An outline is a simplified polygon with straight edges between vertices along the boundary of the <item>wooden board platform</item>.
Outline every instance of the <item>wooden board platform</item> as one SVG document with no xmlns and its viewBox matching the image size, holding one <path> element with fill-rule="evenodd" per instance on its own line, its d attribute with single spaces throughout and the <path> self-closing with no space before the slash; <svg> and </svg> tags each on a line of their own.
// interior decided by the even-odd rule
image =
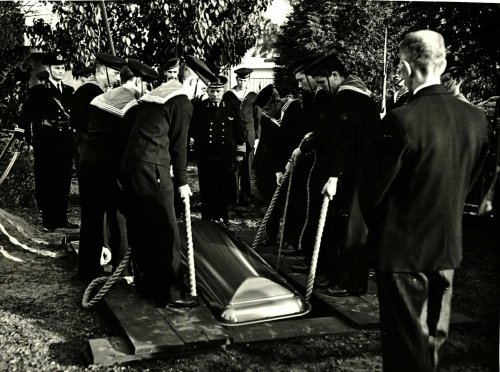
<svg viewBox="0 0 500 372">
<path fill-rule="evenodd" d="M 193 309 L 158 308 L 151 302 L 136 295 L 131 286 L 120 283 L 113 287 L 104 299 L 105 303 L 116 319 L 123 333 L 123 337 L 115 337 L 89 340 L 91 363 L 106 365 L 131 361 L 156 358 L 217 349 L 223 346 L 229 346 L 254 342 L 279 341 L 301 338 L 337 334 L 349 334 L 357 331 L 336 317 L 301 318 L 261 323 L 251 325 L 227 327 L 220 325 L 204 305 Z"/>
<path fill-rule="evenodd" d="M 335 297 L 326 295 L 323 291 L 319 290 L 314 291 L 315 298 L 319 300 L 315 305 L 338 316 L 352 326 L 359 329 L 368 328 L 377 328 L 379 323 L 378 300 L 376 290 L 376 285 L 373 280 L 369 280 L 367 293 L 359 296 Z M 301 293 L 305 293 L 307 282 L 307 275 L 292 272 L 290 266 L 299 261 L 299 258 L 294 256 L 282 256 L 280 260 L 280 274 L 285 278 Z M 458 312 L 452 311 L 450 321 L 450 325 L 467 324 L 477 324 L 476 320 Z M 261 253 L 261 256 L 274 268 L 276 268 L 277 256 L 272 253 Z"/>
</svg>

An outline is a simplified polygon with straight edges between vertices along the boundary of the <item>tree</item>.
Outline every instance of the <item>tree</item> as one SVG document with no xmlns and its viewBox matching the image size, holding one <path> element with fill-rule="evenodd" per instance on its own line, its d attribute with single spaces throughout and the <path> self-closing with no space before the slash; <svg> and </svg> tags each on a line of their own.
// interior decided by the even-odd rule
<svg viewBox="0 0 500 372">
<path fill-rule="evenodd" d="M 496 4 L 456 4 L 409 2 L 383 2 L 367 0 L 305 0 L 301 2 L 293 1 L 293 11 L 286 24 L 282 26 L 276 45 L 277 53 L 276 83 L 285 94 L 294 90 L 296 85 L 287 66 L 304 56 L 320 52 L 336 52 L 352 72 L 360 76 L 379 100 L 382 92 L 384 30 L 388 29 L 388 46 L 387 61 L 389 76 L 396 72 L 392 64 L 397 55 L 399 42 L 405 33 L 419 29 L 433 29 L 443 34 L 449 53 L 460 61 L 469 74 L 466 84 L 472 99 L 484 98 L 493 92 L 495 65 L 500 60 L 499 53 L 500 44 L 497 39 L 500 34 L 500 6 Z"/>
<path fill-rule="evenodd" d="M 23 89 L 26 89 L 27 74 L 25 62 L 28 56 L 28 52 L 24 45 L 24 17 L 17 2 L 0 2 L 0 21 L 2 25 L 0 28 L 0 88 L 3 93 L 0 99 L 0 128 L 5 129 L 10 129 L 16 121 Z"/>
<path fill-rule="evenodd" d="M 145 2 L 118 1 L 105 3 L 112 35 L 117 55 L 124 57 L 133 56 L 151 65 L 160 66 L 169 58 L 185 54 L 192 54 L 205 61 L 212 69 L 217 70 L 226 65 L 238 63 L 249 48 L 254 45 L 258 32 L 258 25 L 263 13 L 271 0 L 249 0 L 244 2 L 236 0 L 154 0 Z M 97 51 L 109 51 L 107 36 L 103 27 L 101 9 L 96 2 L 66 2 L 52 2 L 53 10 L 59 20 L 53 29 L 42 20 L 36 21 L 33 27 L 29 29 L 28 35 L 33 45 L 45 49 L 60 47 L 69 51 L 73 61 L 78 61 L 88 65 Z"/>
</svg>

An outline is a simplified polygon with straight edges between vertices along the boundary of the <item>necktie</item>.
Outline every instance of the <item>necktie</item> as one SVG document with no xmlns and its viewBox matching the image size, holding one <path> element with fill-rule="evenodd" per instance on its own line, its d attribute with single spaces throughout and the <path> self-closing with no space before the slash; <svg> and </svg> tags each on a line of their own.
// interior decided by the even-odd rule
<svg viewBox="0 0 500 372">
<path fill-rule="evenodd" d="M 63 92 L 62 85 L 62 84 L 60 81 L 58 84 L 58 88 L 61 93 Z"/>
</svg>

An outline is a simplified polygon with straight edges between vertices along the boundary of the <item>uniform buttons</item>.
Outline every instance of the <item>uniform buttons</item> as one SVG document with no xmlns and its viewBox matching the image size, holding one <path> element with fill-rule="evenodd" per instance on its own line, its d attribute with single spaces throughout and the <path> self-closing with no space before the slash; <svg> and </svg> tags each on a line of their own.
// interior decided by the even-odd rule
<svg viewBox="0 0 500 372">
<path fill-rule="evenodd" d="M 223 127 L 222 131 L 224 132 L 225 130 Z"/>
<path fill-rule="evenodd" d="M 210 140 L 209 143 L 212 143 L 212 140 Z"/>
<path fill-rule="evenodd" d="M 208 130 L 212 131 L 214 129 L 211 128 Z"/>
<path fill-rule="evenodd" d="M 211 133 L 209 136 L 210 137 L 212 137 Z"/>
</svg>

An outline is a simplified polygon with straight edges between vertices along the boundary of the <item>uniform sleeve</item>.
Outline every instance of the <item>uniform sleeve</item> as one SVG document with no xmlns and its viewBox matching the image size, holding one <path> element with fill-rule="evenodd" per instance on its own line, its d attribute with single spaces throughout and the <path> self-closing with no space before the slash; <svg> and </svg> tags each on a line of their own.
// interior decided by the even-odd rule
<svg viewBox="0 0 500 372">
<path fill-rule="evenodd" d="M 243 122 L 239 113 L 239 107 L 235 105 L 233 111 L 234 109 L 234 114 L 233 128 L 234 138 L 236 146 L 236 151 L 237 155 L 244 155 L 246 151 L 245 136 L 245 130 Z"/>
<path fill-rule="evenodd" d="M 42 86 L 34 86 L 28 91 L 28 95 L 25 101 L 22 106 L 20 114 L 20 127 L 25 130 L 25 139 L 28 144 L 32 144 L 32 125 L 42 120 L 40 113 L 42 112 L 41 107 L 43 106 L 42 97 Z"/>
<path fill-rule="evenodd" d="M 172 108 L 170 118 L 169 141 L 169 149 L 171 157 L 171 163 L 174 176 L 177 181 L 179 187 L 187 184 L 187 139 L 189 127 L 193 112 L 193 107 L 190 101 L 186 97 L 176 100 L 176 101 Z"/>
</svg>

